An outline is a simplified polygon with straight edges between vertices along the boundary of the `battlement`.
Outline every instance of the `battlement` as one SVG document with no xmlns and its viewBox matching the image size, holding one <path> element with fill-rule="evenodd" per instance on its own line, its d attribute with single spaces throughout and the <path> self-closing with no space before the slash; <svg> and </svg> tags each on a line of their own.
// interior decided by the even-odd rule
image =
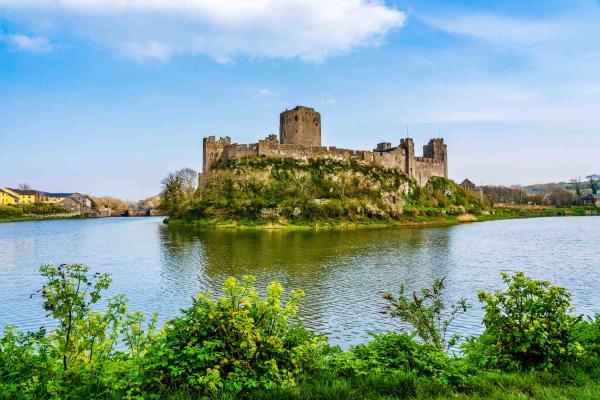
<svg viewBox="0 0 600 400">
<path fill-rule="evenodd" d="M 276 134 L 271 134 L 257 143 L 247 144 L 232 143 L 228 136 L 217 139 L 214 135 L 203 139 L 203 172 L 204 176 L 220 163 L 228 160 L 249 157 L 264 157 L 297 159 L 301 160 L 312 159 L 333 159 L 354 160 L 387 168 L 397 168 L 416 179 L 419 185 L 425 185 L 432 176 L 442 176 L 447 178 L 447 148 L 443 138 L 433 138 L 423 148 L 423 157 L 415 157 L 413 138 L 401 138 L 399 145 L 394 147 L 391 142 L 379 142 L 372 151 L 339 148 L 335 146 L 321 146 L 321 115 L 312 108 L 298 106 L 293 109 L 284 111 L 280 115 L 279 141 Z"/>
</svg>

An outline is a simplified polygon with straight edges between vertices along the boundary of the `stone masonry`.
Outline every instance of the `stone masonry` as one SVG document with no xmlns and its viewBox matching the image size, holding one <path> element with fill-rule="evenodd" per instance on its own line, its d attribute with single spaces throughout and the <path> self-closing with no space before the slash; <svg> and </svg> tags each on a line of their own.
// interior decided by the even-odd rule
<svg viewBox="0 0 600 400">
<path fill-rule="evenodd" d="M 315 158 L 328 159 L 340 159 L 355 160 L 378 166 L 389 168 L 398 168 L 415 179 L 419 185 L 423 186 L 427 184 L 429 178 L 435 176 L 448 177 L 447 146 L 442 138 L 431 139 L 427 145 L 423 146 L 423 157 L 415 157 L 414 143 L 411 138 L 401 139 L 397 147 L 387 142 L 379 143 L 373 151 L 365 150 L 354 150 L 339 148 L 332 146 L 321 146 L 321 115 L 312 108 L 298 106 L 294 109 L 285 111 L 280 114 L 279 140 L 276 135 L 270 135 L 254 144 L 243 144 L 231 143 L 230 137 L 222 137 L 218 139 L 212 136 L 203 139 L 203 176 L 208 173 L 221 162 L 232 159 L 237 159 L 247 157 L 263 157 L 305 159 Z"/>
</svg>

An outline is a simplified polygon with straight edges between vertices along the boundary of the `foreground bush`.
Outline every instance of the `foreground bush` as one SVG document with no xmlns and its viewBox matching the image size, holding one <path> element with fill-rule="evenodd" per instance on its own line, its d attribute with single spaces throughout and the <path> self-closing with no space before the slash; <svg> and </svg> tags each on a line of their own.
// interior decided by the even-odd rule
<svg viewBox="0 0 600 400">
<path fill-rule="evenodd" d="M 425 344 L 415 341 L 414 336 L 409 334 L 388 333 L 379 335 L 373 335 L 373 340 L 365 344 L 357 345 L 350 350 L 332 359 L 331 364 L 334 370 L 344 377 L 375 375 L 388 376 L 400 373 L 411 375 L 415 377 L 428 377 L 445 386 L 462 386 L 466 380 L 468 375 L 467 367 L 462 359 L 450 356 L 445 352 L 430 344 Z"/>
<path fill-rule="evenodd" d="M 584 348 L 574 337 L 576 329 L 581 324 L 581 318 L 570 314 L 573 310 L 570 304 L 571 296 L 566 289 L 552 285 L 546 281 L 527 278 L 521 271 L 513 275 L 503 274 L 504 282 L 509 286 L 505 291 L 498 290 L 493 293 L 479 292 L 479 299 L 484 305 L 485 315 L 483 321 L 486 330 L 480 337 L 470 341 L 466 347 L 467 355 L 480 366 L 507 369 L 552 369 L 561 364 L 575 360 L 584 354 Z"/>
<path fill-rule="evenodd" d="M 8 326 L 0 340 L 0 387 L 5 393 L 34 398 L 59 398 L 102 397 L 117 389 L 125 394 L 136 392 L 142 367 L 138 360 L 143 357 L 155 336 L 156 317 L 151 318 L 147 325 L 143 313 L 128 313 L 125 296 L 119 295 L 106 299 L 103 312 L 94 309 L 101 298 L 101 293 L 108 288 L 112 280 L 108 274 L 89 273 L 89 267 L 77 264 L 57 266 L 45 265 L 40 268 L 40 272 L 46 279 L 46 285 L 35 294 L 41 296 L 48 317 L 52 317 L 57 327 L 49 332 L 42 328 L 37 332 L 23 333 Z"/>
<path fill-rule="evenodd" d="M 86 265 L 41 266 L 40 272 L 46 279 L 46 285 L 35 294 L 42 297 L 44 308 L 57 325 L 54 330 L 25 333 L 8 326 L 0 338 L 0 397 L 54 398 L 163 397 L 180 390 L 197 394 L 215 394 L 223 391 L 236 393 L 255 388 L 272 388 L 293 385 L 301 374 L 317 367 L 321 361 L 320 353 L 326 348 L 326 341 L 305 329 L 294 319 L 304 292 L 298 290 L 292 291 L 284 303 L 282 286 L 276 282 L 269 284 L 264 301 L 254 287 L 252 277 L 244 277 L 241 282 L 231 278 L 224 283 L 224 295 L 216 299 L 209 293 L 199 294 L 190 308 L 182 311 L 182 316 L 171 321 L 159 332 L 155 331 L 156 315 L 147 322 L 143 313 L 128 313 L 124 295 L 113 296 L 102 302 L 103 311 L 98 311 L 102 293 L 109 288 L 112 280 L 108 274 L 90 273 Z"/>
<path fill-rule="evenodd" d="M 315 367 L 326 341 L 322 338 L 315 336 L 293 321 L 304 293 L 299 290 L 292 291 L 285 303 L 282 299 L 283 287 L 276 281 L 267 286 L 266 297 L 263 301 L 252 284 L 255 278 L 247 276 L 240 281 L 230 277 L 224 284 L 224 295 L 215 300 L 210 293 L 199 294 L 190 308 L 182 311 L 183 315 L 166 324 L 160 345 L 152 351 L 149 361 L 153 373 L 158 374 L 158 381 L 163 385 L 188 389 L 203 394 L 240 391 L 253 388 L 270 388 L 293 385 L 303 372 Z"/>
</svg>

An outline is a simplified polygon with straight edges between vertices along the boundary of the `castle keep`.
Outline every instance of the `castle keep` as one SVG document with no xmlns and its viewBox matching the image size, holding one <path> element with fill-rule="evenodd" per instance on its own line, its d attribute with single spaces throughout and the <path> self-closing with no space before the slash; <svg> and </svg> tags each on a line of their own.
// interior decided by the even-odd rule
<svg viewBox="0 0 600 400">
<path fill-rule="evenodd" d="M 280 116 L 279 138 L 275 135 L 270 135 L 256 143 L 250 144 L 243 144 L 231 143 L 230 137 L 222 137 L 218 139 L 212 136 L 203 139 L 203 174 L 207 174 L 221 162 L 232 159 L 237 159 L 247 157 L 273 157 L 299 159 L 321 158 L 355 160 L 378 166 L 389 168 L 398 168 L 415 179 L 419 185 L 424 186 L 433 175 L 448 178 L 447 147 L 442 138 L 431 139 L 427 145 L 423 146 L 423 157 L 415 157 L 414 144 L 411 138 L 401 139 L 398 147 L 386 142 L 380 143 L 372 151 L 343 149 L 332 146 L 321 146 L 321 115 L 312 108 L 298 106 L 293 109 L 282 112 Z"/>
</svg>

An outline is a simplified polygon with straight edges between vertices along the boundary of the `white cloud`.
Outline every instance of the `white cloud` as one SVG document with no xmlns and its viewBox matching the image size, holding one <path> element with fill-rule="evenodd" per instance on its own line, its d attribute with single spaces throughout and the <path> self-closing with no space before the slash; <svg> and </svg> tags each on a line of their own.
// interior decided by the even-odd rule
<svg viewBox="0 0 600 400">
<path fill-rule="evenodd" d="M 511 18 L 495 15 L 467 13 L 453 13 L 455 14 L 427 15 L 422 15 L 418 17 L 427 24 L 439 30 L 458 35 L 499 42 L 524 43 L 542 42 L 557 37 L 563 29 L 560 23 L 553 21 L 539 21 L 527 19 Z"/>
<path fill-rule="evenodd" d="M 271 97 L 269 96 L 273 95 L 273 91 L 267 88 L 262 88 L 256 93 L 254 97 L 255 99 L 262 98 Z"/>
<path fill-rule="evenodd" d="M 53 50 L 53 47 L 49 40 L 43 37 L 34 36 L 30 36 L 23 34 L 15 34 L 5 35 L 0 32 L 0 41 L 4 41 L 9 43 L 16 48 L 20 50 L 25 51 L 36 53 L 47 53 Z"/>
<path fill-rule="evenodd" d="M 154 41 L 146 43 L 140 43 L 132 42 L 124 43 L 119 46 L 122 53 L 140 62 L 146 59 L 157 59 L 164 62 L 168 60 L 172 55 L 174 51 L 174 48 L 168 45 Z"/>
<path fill-rule="evenodd" d="M 136 59 L 151 58 L 165 60 L 175 54 L 206 54 L 220 62 L 226 62 L 238 55 L 271 58 L 297 58 L 313 61 L 321 61 L 334 55 L 347 52 L 362 46 L 377 45 L 390 30 L 403 26 L 406 14 L 377 0 L 184 0 L 0 0 L 0 10 L 15 11 L 15 15 L 26 14 L 34 20 L 54 20 L 53 26 L 71 31 L 74 35 L 116 49 Z"/>
</svg>

